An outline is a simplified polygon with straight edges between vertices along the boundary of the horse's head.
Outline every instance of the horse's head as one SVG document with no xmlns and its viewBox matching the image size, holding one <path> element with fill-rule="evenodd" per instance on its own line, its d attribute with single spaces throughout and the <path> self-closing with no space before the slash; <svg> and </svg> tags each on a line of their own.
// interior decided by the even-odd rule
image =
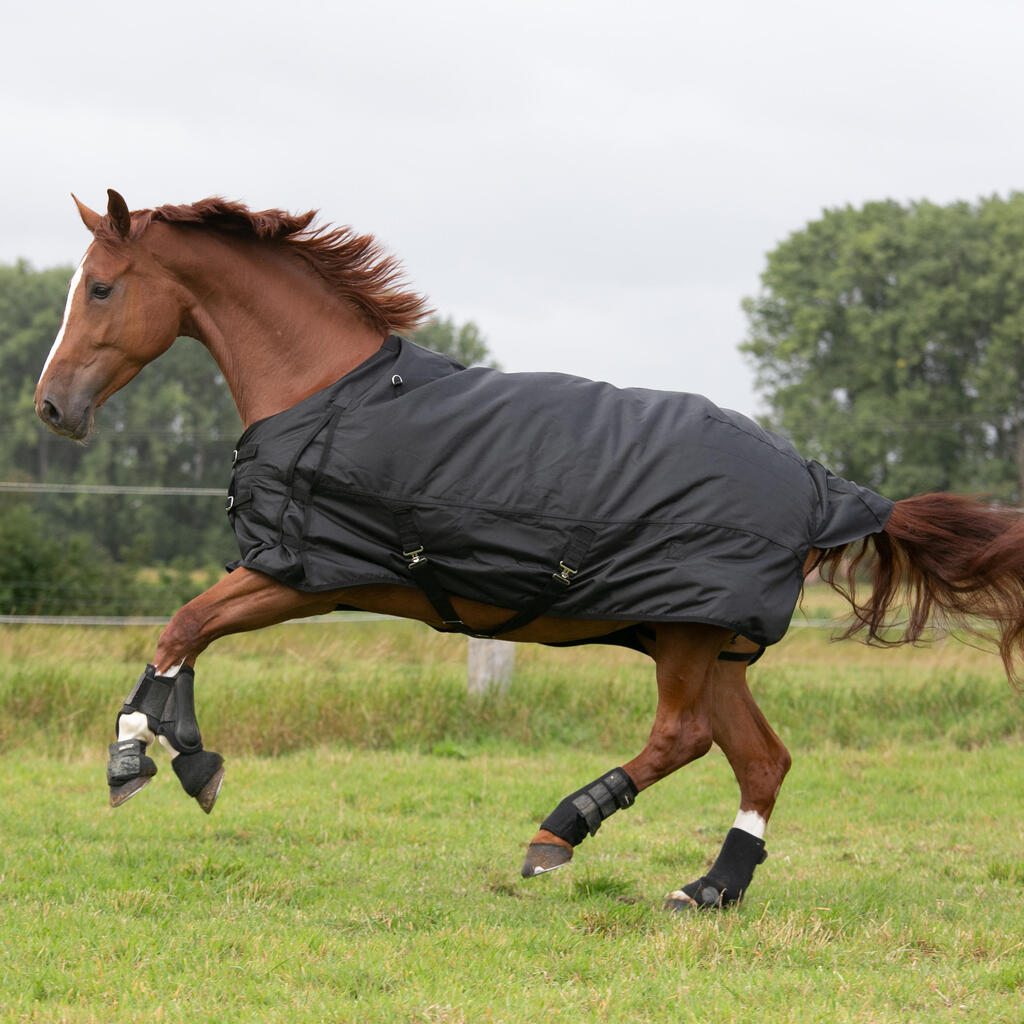
<svg viewBox="0 0 1024 1024">
<path fill-rule="evenodd" d="M 110 189 L 107 215 L 100 215 L 75 199 L 83 222 L 94 237 L 70 284 L 63 322 L 44 366 L 34 397 L 37 414 L 53 431 L 79 441 L 89 437 L 95 410 L 150 362 L 169 347 L 181 329 L 186 304 L 182 288 L 154 256 L 151 247 L 142 240 L 150 234 L 138 223 L 134 235 L 132 217 L 123 198 Z"/>
</svg>

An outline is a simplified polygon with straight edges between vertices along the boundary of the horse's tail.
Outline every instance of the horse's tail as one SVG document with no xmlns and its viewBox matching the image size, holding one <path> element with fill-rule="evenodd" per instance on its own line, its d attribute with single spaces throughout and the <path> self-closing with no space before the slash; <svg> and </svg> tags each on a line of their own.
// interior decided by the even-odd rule
<svg viewBox="0 0 1024 1024">
<path fill-rule="evenodd" d="M 918 641 L 929 624 L 962 630 L 977 638 L 990 641 L 994 625 L 1000 651 L 1009 679 L 1019 688 L 1024 688 L 1020 664 L 1024 659 L 1024 519 L 1018 511 L 990 506 L 980 501 L 947 493 L 936 493 L 897 501 L 885 530 L 853 544 L 823 551 L 817 562 L 823 578 L 852 602 L 856 620 L 843 636 L 866 633 L 866 642 L 894 646 Z M 855 578 L 866 559 L 871 560 L 871 596 L 861 603 L 856 597 Z M 890 631 L 895 627 L 903 630 L 895 639 Z"/>
</svg>

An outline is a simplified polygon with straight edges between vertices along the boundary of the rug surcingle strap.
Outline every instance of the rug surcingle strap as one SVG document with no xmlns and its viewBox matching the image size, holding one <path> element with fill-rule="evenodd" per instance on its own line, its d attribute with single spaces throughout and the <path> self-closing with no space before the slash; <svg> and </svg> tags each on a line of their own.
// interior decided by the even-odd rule
<svg viewBox="0 0 1024 1024">
<path fill-rule="evenodd" d="M 440 582 L 430 560 L 427 556 L 411 508 L 402 508 L 394 511 L 402 552 L 412 577 L 428 599 L 447 629 L 481 638 L 494 638 L 521 628 L 543 614 L 557 601 L 579 572 L 583 561 L 595 537 L 594 531 L 584 526 L 574 527 L 556 570 L 551 573 L 542 590 L 509 619 L 489 631 L 477 632 L 468 627 L 456 612 L 446 591 Z"/>
<path fill-rule="evenodd" d="M 749 665 L 753 664 L 762 657 L 766 650 L 766 646 L 760 645 L 756 651 L 745 652 L 723 651 L 718 655 L 718 660 L 736 662 L 745 662 Z"/>
</svg>

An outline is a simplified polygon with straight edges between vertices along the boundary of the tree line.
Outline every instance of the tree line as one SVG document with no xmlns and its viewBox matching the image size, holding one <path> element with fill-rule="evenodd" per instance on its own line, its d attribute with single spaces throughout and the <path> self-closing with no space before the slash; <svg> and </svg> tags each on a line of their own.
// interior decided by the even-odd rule
<svg viewBox="0 0 1024 1024">
<path fill-rule="evenodd" d="M 941 489 L 983 494 L 1018 503 L 1024 493 L 1024 193 L 941 206 L 925 201 L 904 204 L 888 201 L 829 210 L 768 253 L 760 294 L 744 302 L 750 332 L 742 347 L 756 369 L 758 389 L 768 403 L 767 425 L 790 436 L 802 451 L 843 474 L 895 498 Z"/>
</svg>

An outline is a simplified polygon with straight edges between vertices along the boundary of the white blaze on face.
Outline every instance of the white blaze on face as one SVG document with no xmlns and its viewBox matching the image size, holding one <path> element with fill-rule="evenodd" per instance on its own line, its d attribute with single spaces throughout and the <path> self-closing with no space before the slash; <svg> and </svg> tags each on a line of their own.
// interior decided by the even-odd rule
<svg viewBox="0 0 1024 1024">
<path fill-rule="evenodd" d="M 81 286 L 83 277 L 83 269 L 92 247 L 91 245 L 83 257 L 70 283 L 62 324 L 45 362 L 40 377 L 41 381 L 60 346 L 65 334 L 71 314 L 74 298 Z"/>
</svg>

